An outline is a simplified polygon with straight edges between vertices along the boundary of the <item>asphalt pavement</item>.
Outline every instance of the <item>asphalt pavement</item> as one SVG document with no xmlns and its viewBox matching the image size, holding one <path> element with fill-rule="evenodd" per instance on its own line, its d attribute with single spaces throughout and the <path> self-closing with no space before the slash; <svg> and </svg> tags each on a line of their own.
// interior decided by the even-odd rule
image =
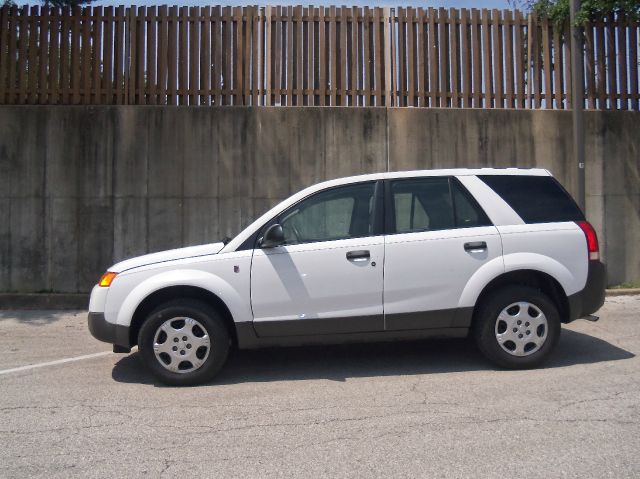
<svg viewBox="0 0 640 479">
<path fill-rule="evenodd" d="M 169 388 L 156 383 L 143 368 L 137 353 L 118 355 L 88 334 L 85 312 L 0 311 L 0 477 L 8 477 L 280 477 L 577 477 L 640 478 L 640 296 L 608 297 L 597 324 L 579 320 L 563 328 L 561 340 L 551 361 L 542 369 L 527 371 L 499 371 L 486 362 L 469 339 L 341 346 L 275 349 L 234 352 L 222 374 L 212 384 L 190 388 Z"/>
</svg>

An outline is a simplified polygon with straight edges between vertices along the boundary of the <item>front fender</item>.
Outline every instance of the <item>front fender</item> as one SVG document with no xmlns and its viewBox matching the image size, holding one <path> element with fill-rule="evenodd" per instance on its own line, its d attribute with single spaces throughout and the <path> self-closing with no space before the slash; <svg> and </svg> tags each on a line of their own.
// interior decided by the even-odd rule
<svg viewBox="0 0 640 479">
<path fill-rule="evenodd" d="M 204 271 L 192 269 L 183 269 L 161 272 L 145 279 L 134 287 L 121 304 L 117 313 L 116 324 L 129 326 L 134 313 L 143 300 L 153 293 L 162 289 L 173 286 L 188 286 L 197 287 L 209 291 L 221 299 L 226 305 L 235 321 L 249 321 L 253 318 L 248 307 L 248 303 L 234 287 L 226 281 L 218 276 Z"/>
</svg>

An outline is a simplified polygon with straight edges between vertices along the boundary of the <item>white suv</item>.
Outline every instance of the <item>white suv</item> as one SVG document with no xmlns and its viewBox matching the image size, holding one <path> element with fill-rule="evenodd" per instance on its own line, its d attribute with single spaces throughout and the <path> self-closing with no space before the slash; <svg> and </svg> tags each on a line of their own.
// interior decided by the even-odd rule
<svg viewBox="0 0 640 479">
<path fill-rule="evenodd" d="M 372 174 L 329 181 L 309 187 L 272 208 L 230 241 L 155 253 L 127 260 L 112 266 L 92 291 L 89 309 L 89 329 L 96 338 L 113 344 L 115 352 L 128 352 L 137 344 L 144 362 L 161 381 L 178 386 L 208 381 L 221 369 L 232 346 L 242 349 L 268 346 L 394 340 L 433 337 L 463 337 L 472 333 L 481 351 L 497 365 L 509 368 L 532 368 L 548 357 L 559 339 L 561 325 L 597 311 L 604 302 L 605 268 L 600 261 L 596 233 L 572 199 L 548 171 L 537 169 L 456 169 Z"/>
</svg>

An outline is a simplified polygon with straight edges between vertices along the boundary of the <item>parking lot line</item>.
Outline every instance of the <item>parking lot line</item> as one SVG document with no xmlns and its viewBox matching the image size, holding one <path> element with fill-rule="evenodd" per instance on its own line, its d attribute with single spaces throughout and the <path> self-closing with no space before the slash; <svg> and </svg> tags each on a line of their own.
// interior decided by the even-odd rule
<svg viewBox="0 0 640 479">
<path fill-rule="evenodd" d="M 0 370 L 0 375 L 23 371 L 38 368 L 52 366 L 72 362 L 104 356 L 114 354 L 110 351 L 104 351 L 102 352 L 79 356 L 41 363 L 13 368 L 10 369 Z"/>
</svg>

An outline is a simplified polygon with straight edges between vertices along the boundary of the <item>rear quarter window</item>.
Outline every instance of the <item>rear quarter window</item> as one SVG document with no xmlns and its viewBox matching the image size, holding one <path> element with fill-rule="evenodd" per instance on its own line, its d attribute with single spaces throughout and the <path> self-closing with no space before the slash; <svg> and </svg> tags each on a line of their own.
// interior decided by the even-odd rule
<svg viewBox="0 0 640 479">
<path fill-rule="evenodd" d="M 584 215 L 575 202 L 568 193 L 556 179 L 550 176 L 483 175 L 477 176 L 496 192 L 522 219 L 526 223 L 544 223 L 551 222 L 584 221 Z"/>
</svg>

